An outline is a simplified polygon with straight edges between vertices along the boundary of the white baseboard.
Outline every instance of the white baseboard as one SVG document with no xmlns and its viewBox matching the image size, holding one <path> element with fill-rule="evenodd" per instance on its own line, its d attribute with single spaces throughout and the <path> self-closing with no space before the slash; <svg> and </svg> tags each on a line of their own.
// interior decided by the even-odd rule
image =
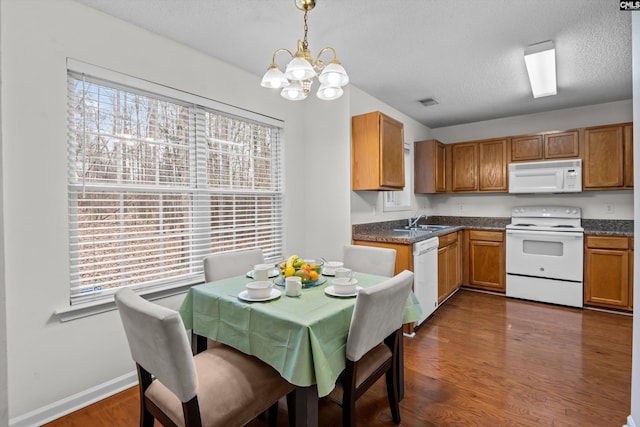
<svg viewBox="0 0 640 427">
<path fill-rule="evenodd" d="M 624 426 L 622 427 L 636 427 L 636 425 L 631 415 L 630 414 L 627 418 L 627 424 Z"/>
<path fill-rule="evenodd" d="M 132 372 L 116 378 L 50 404 L 9 420 L 9 427 L 25 427 L 40 426 L 45 423 L 49 422 L 108 397 L 114 394 L 134 386 L 138 383 L 137 373 L 133 370 Z"/>
</svg>

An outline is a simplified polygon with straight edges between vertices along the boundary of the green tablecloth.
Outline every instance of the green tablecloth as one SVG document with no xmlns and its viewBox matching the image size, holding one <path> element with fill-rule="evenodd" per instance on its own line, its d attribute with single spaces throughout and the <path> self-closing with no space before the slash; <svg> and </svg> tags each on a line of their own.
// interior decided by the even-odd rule
<svg viewBox="0 0 640 427">
<path fill-rule="evenodd" d="M 244 275 L 220 281 L 194 286 L 189 291 L 180 309 L 180 313 L 187 329 L 192 329 L 194 333 L 229 345 L 245 353 L 254 355 L 273 367 L 288 381 L 299 386 L 317 385 L 319 397 L 327 395 L 333 388 L 336 380 L 345 367 L 346 342 L 355 299 L 333 297 L 325 294 L 324 289 L 332 283 L 330 277 L 324 285 L 303 289 L 300 297 L 285 297 L 283 287 L 273 286 L 283 292 L 280 298 L 264 302 L 246 302 L 238 298 L 238 294 L 245 289 L 245 284 L 251 280 Z M 415 295 L 411 294 L 405 311 L 404 322 L 409 323 L 419 319 L 422 310 Z M 385 277 L 356 273 L 359 286 L 368 287 L 383 281 Z"/>
</svg>

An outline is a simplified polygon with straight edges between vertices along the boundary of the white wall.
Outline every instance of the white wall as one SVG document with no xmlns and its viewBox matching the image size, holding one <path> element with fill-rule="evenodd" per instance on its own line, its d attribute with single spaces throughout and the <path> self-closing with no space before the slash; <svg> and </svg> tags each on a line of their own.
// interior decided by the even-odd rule
<svg viewBox="0 0 640 427">
<path fill-rule="evenodd" d="M 251 75 L 190 49 L 76 3 L 64 0 L 3 1 L 1 7 L 2 143 L 3 221 L 7 318 L 8 412 L 12 419 L 133 371 L 133 366 L 117 312 L 113 311 L 61 324 L 52 313 L 69 305 L 69 273 L 66 180 L 66 58 L 69 57 L 285 120 L 287 190 L 296 193 L 318 183 L 310 178 L 310 169 L 297 160 L 293 153 L 309 144 L 322 153 L 326 150 L 312 136 L 306 135 L 300 105 L 285 101 L 278 94 L 259 87 L 259 76 Z M 304 236 L 287 228 L 286 246 L 306 251 L 309 244 Z M 285 205 L 286 216 L 296 227 L 305 210 L 288 198 Z M 176 308 L 182 301 L 182 296 L 164 300 L 163 304 Z"/>
<path fill-rule="evenodd" d="M 4 231 L 0 227 L 0 425 L 8 425 L 8 406 L 7 383 L 7 356 L 6 333 L 7 324 L 6 319 L 5 277 L 4 260 Z M 0 101 L 0 176 L 2 176 L 2 114 L 2 104 Z M 0 187 L 0 225 L 3 224 L 3 192 L 1 184 Z M 2 84 L 2 58 L 0 55 L 0 87 Z M 0 31 L 0 47 L 2 44 L 2 34 Z M 0 8 L 0 22 L 2 14 L 2 8 Z"/>
<path fill-rule="evenodd" d="M 413 170 L 413 142 L 432 138 L 430 129 L 355 87 L 351 87 L 351 95 L 350 116 L 363 114 L 375 111 L 379 111 L 403 123 L 404 127 L 404 136 L 405 142 L 409 142 L 411 146 L 411 163 L 404 166 Z M 413 209 L 409 211 L 384 212 L 382 202 L 383 192 L 373 191 L 351 191 L 351 220 L 352 224 L 386 221 L 407 218 L 414 215 L 419 208 L 414 195 L 412 202 Z M 413 187 L 413 173 L 409 182 L 404 184 Z"/>
<path fill-rule="evenodd" d="M 634 12 L 632 15 L 632 58 L 633 80 L 633 103 L 634 141 L 640 141 L 640 13 Z M 634 314 L 633 323 L 632 371 L 631 394 L 631 413 L 628 424 L 630 426 L 640 426 L 640 316 Z M 634 260 L 634 307 L 640 307 L 640 267 L 640 259 L 636 256 Z M 634 170 L 634 188 L 640 188 L 640 168 L 636 167 Z M 634 155 L 634 165 L 640 165 L 640 151 L 635 146 Z M 634 232 L 634 240 L 639 242 L 640 236 L 640 227 L 635 227 Z M 634 197 L 636 206 L 640 206 L 640 191 L 636 191 Z M 634 216 L 634 220 L 640 224 L 640 209 L 635 211 Z"/>
<path fill-rule="evenodd" d="M 582 207 L 584 218 L 611 219 L 633 219 L 633 191 L 585 191 L 578 194 L 552 195 L 511 195 L 503 193 L 483 194 L 417 195 L 420 211 L 432 215 L 483 216 L 510 216 L 510 210 L 513 206 L 539 204 L 564 205 Z M 445 143 L 450 143 L 540 132 L 627 122 L 632 121 L 632 100 L 621 101 L 500 119 L 431 130 L 433 137 Z M 605 210 L 605 204 L 614 204 L 614 212 L 608 214 Z"/>
</svg>

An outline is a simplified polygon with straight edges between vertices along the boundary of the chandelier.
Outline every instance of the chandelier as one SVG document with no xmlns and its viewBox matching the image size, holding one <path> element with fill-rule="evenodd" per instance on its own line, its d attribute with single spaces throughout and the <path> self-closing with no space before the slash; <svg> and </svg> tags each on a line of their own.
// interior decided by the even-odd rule
<svg viewBox="0 0 640 427">
<path fill-rule="evenodd" d="M 303 40 L 298 40 L 295 56 L 289 49 L 279 48 L 273 53 L 272 62 L 262 79 L 261 86 L 268 88 L 282 88 L 281 97 L 290 100 L 301 100 L 306 98 L 311 89 L 314 77 L 318 78 L 320 85 L 317 92 L 317 97 L 323 100 L 333 100 L 342 96 L 344 86 L 348 84 L 349 78 L 345 70 L 337 59 L 336 50 L 331 47 L 324 47 L 313 61 L 308 47 L 307 36 L 308 27 L 307 20 L 309 11 L 315 7 L 315 0 L 294 0 L 296 7 L 304 12 L 304 35 Z M 292 59 L 287 66 L 283 74 L 276 62 L 276 56 L 282 52 L 288 53 Z M 320 58 L 325 52 L 330 52 L 333 56 L 329 64 L 325 64 Z"/>
</svg>

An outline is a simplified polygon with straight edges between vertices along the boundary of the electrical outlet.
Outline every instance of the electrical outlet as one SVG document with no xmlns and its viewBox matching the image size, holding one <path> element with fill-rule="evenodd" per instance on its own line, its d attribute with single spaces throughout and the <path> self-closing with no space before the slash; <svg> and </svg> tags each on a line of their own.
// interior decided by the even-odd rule
<svg viewBox="0 0 640 427">
<path fill-rule="evenodd" d="M 464 204 L 460 203 L 458 205 L 458 212 L 463 212 L 464 210 Z"/>
<path fill-rule="evenodd" d="M 615 211 L 615 205 L 612 203 L 606 203 L 605 206 L 605 213 L 609 214 L 613 214 Z"/>
</svg>

